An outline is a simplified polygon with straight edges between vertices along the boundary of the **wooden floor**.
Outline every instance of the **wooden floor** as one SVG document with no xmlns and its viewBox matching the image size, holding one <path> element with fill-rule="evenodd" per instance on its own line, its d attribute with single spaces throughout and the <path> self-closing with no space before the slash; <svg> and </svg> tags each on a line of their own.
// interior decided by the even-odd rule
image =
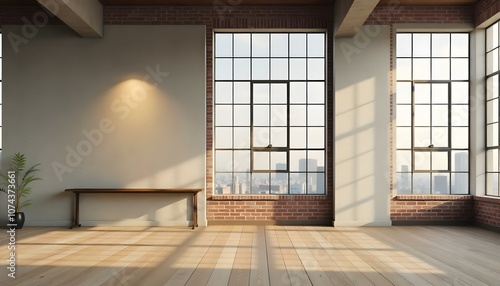
<svg viewBox="0 0 500 286">
<path fill-rule="evenodd" d="M 419 285 L 500 285 L 500 234 L 473 227 L 373 227 L 351 228 L 280 226 L 209 226 L 196 229 L 156 227 L 84 227 L 72 230 L 61 228 L 39 228 L 29 227 L 16 232 L 17 269 L 16 279 L 8 278 L 5 265 L 9 255 L 6 230 L 2 229 L 0 248 L 0 285 L 146 285 L 216 285 L 295 285 Z"/>
</svg>

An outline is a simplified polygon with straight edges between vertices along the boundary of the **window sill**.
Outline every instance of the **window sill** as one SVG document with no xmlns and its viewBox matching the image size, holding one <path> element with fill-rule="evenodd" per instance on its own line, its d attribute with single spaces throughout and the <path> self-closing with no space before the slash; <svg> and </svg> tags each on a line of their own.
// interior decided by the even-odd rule
<svg viewBox="0 0 500 286">
<path fill-rule="evenodd" d="M 392 198 L 393 201 L 463 201 L 472 200 L 474 196 L 468 195 L 397 195 Z"/>
<path fill-rule="evenodd" d="M 216 201 L 287 201 L 285 200 L 296 201 L 300 200 L 303 201 L 309 201 L 328 200 L 331 198 L 326 195 L 212 195 L 211 200 Z"/>
</svg>

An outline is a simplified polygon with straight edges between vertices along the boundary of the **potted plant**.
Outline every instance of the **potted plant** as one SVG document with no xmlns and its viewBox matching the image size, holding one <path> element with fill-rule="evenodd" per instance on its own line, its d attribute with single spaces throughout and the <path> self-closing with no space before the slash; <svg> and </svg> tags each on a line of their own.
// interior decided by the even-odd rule
<svg viewBox="0 0 500 286">
<path fill-rule="evenodd" d="M 11 211 L 9 210 L 9 224 L 15 224 L 18 229 L 22 228 L 24 224 L 25 218 L 24 213 L 20 211 L 25 207 L 31 206 L 31 200 L 27 199 L 32 190 L 29 184 L 34 181 L 42 179 L 36 176 L 36 174 L 39 170 L 37 167 L 41 164 L 39 163 L 34 165 L 26 170 L 26 158 L 24 154 L 18 152 L 13 155 L 11 169 L 5 174 L 0 174 L 1 186 L 0 191 L 5 192 L 7 196 L 8 205 L 13 205 L 8 209 L 14 209 L 14 216 L 10 216 Z"/>
</svg>

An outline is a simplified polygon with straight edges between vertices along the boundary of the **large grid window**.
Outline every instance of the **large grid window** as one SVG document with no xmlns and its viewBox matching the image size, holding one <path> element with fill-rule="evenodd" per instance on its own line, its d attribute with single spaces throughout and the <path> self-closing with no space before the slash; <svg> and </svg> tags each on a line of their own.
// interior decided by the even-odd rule
<svg viewBox="0 0 500 286">
<path fill-rule="evenodd" d="M 499 22 L 497 22 L 486 29 L 486 84 L 487 88 L 486 107 L 486 160 L 486 186 L 486 195 L 499 196 L 499 121 L 499 76 L 500 71 L 499 64 L 499 56 L 500 52 L 499 41 Z"/>
<path fill-rule="evenodd" d="M 397 149 L 397 194 L 469 194 L 469 188 L 469 79 L 469 33 L 398 33 L 396 41 L 397 73 L 396 117 L 397 133 L 396 145 Z"/>
<path fill-rule="evenodd" d="M 321 32 L 311 33 L 236 33 L 216 32 L 214 38 L 214 100 L 215 194 L 325 194 L 326 94 L 326 34 Z"/>
</svg>

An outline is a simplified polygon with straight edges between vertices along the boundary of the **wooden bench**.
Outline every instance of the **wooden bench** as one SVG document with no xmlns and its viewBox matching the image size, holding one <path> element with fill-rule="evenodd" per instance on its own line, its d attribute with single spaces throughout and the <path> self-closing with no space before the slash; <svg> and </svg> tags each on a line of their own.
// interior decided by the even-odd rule
<svg viewBox="0 0 500 286">
<path fill-rule="evenodd" d="M 81 225 L 79 220 L 80 198 L 80 194 L 94 194 L 98 193 L 117 194 L 121 194 L 125 193 L 128 194 L 132 193 L 139 194 L 156 194 L 160 193 L 175 194 L 193 194 L 192 210 L 193 220 L 193 224 L 192 228 L 198 227 L 197 216 L 197 197 L 198 193 L 202 191 L 202 189 L 141 189 L 125 188 L 121 189 L 105 188 L 100 189 L 90 188 L 86 188 L 84 189 L 66 189 L 65 192 L 72 192 L 75 194 L 74 223 L 70 228 L 70 229 L 76 226 L 80 227 Z"/>
</svg>

